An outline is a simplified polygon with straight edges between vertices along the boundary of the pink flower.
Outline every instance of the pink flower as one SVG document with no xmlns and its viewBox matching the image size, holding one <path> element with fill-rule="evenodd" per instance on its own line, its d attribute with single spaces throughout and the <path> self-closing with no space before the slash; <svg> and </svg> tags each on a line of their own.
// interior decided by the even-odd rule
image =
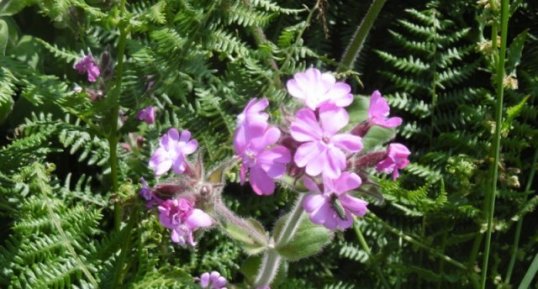
<svg viewBox="0 0 538 289">
<path fill-rule="evenodd" d="M 322 173 L 324 177 L 333 178 L 338 178 L 343 170 L 346 166 L 346 152 L 354 153 L 360 151 L 363 147 L 361 138 L 347 133 L 341 134 L 336 133 L 348 124 L 349 118 L 347 112 L 343 109 L 330 104 L 324 104 L 319 109 L 319 120 L 313 111 L 305 108 L 298 111 L 295 118 L 290 127 L 291 136 L 298 142 L 304 142 L 298 147 L 294 156 L 294 160 L 298 167 L 306 167 L 306 173 L 312 176 L 316 176 Z"/>
<path fill-rule="evenodd" d="M 212 220 L 210 216 L 200 209 L 194 208 L 192 202 L 184 198 L 180 198 L 178 199 L 170 199 L 163 202 L 158 206 L 159 214 L 159 222 L 165 227 L 171 230 L 171 237 L 172 241 L 181 245 L 186 245 L 194 246 L 195 244 L 193 237 L 193 232 L 200 228 L 208 227 L 212 225 Z"/>
<path fill-rule="evenodd" d="M 91 55 L 87 55 L 77 61 L 74 65 L 74 69 L 75 69 L 81 74 L 86 73 L 89 82 L 95 82 L 96 80 L 100 75 L 100 69 L 95 60 Z"/>
<path fill-rule="evenodd" d="M 148 124 L 153 124 L 155 121 L 155 109 L 153 106 L 149 106 L 139 111 L 137 115 L 138 120 L 140 120 L 145 122 Z"/>
<path fill-rule="evenodd" d="M 304 101 L 307 107 L 313 110 L 320 107 L 324 103 L 332 103 L 339 107 L 345 107 L 351 104 L 353 100 L 353 96 L 351 93 L 351 87 L 344 82 L 337 82 L 334 76 L 329 73 L 321 73 L 318 69 L 310 68 L 303 72 L 295 73 L 294 78 L 287 81 L 287 91 L 293 96 Z"/>
<path fill-rule="evenodd" d="M 323 184 L 324 191 L 322 193 L 319 187 L 311 178 L 304 178 L 304 184 L 311 191 L 305 198 L 303 202 L 303 207 L 310 216 L 311 221 L 316 224 L 322 225 L 329 229 L 333 230 L 337 229 L 342 230 L 349 228 L 353 222 L 353 215 L 360 216 L 364 216 L 367 210 L 367 202 L 349 195 L 347 192 L 358 188 L 361 184 L 361 180 L 359 176 L 354 173 L 343 172 L 339 178 L 333 180 L 325 178 Z"/>
<path fill-rule="evenodd" d="M 149 162 L 149 166 L 155 173 L 158 176 L 162 175 L 172 168 L 175 173 L 180 174 L 184 172 L 187 166 L 186 156 L 193 153 L 197 149 L 198 145 L 196 140 L 190 140 L 192 134 L 187 130 L 183 130 L 180 135 L 177 129 L 173 128 L 160 138 L 160 147 L 153 153 Z"/>
<path fill-rule="evenodd" d="M 370 124 L 388 128 L 393 128 L 398 126 L 402 123 L 402 119 L 398 117 L 394 117 L 388 118 L 390 112 L 390 108 L 386 100 L 382 96 L 380 92 L 377 90 L 372 93 L 370 100 L 370 105 L 368 111 L 368 121 Z"/>
<path fill-rule="evenodd" d="M 223 277 L 218 272 L 214 271 L 210 273 L 207 272 L 202 274 L 199 279 L 200 281 L 200 285 L 202 288 L 217 289 L 226 289 L 227 280 Z"/>
<path fill-rule="evenodd" d="M 281 177 L 286 172 L 286 164 L 290 162 L 291 157 L 288 149 L 281 145 L 276 144 L 280 137 L 280 131 L 278 128 L 271 126 L 267 123 L 267 116 L 262 110 L 269 104 L 263 100 L 257 102 L 251 100 L 239 118 L 239 123 L 234 136 L 234 149 L 237 155 L 242 159 L 242 163 L 240 171 L 240 177 L 242 184 L 245 180 L 248 171 L 249 175 L 249 181 L 255 193 L 259 195 L 271 195 L 275 189 L 274 179 Z"/>
<path fill-rule="evenodd" d="M 408 148 L 405 145 L 397 143 L 393 143 L 389 145 L 387 153 L 386 158 L 377 164 L 376 168 L 378 172 L 381 172 L 389 174 L 392 173 L 392 179 L 395 180 L 399 177 L 399 169 L 403 169 L 410 163 L 408 159 L 410 152 Z"/>
</svg>

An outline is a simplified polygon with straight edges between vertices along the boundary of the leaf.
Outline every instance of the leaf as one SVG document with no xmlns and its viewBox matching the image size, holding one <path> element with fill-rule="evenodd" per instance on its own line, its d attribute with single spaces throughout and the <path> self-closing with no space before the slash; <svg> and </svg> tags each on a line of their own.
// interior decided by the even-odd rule
<svg viewBox="0 0 538 289">
<path fill-rule="evenodd" d="M 518 289 L 528 289 L 533 279 L 538 271 L 538 253 L 534 258 L 519 286 Z"/>
<path fill-rule="evenodd" d="M 384 128 L 376 126 L 372 126 L 362 140 L 363 144 L 363 150 L 360 152 L 364 153 L 368 152 L 374 149 L 378 146 L 380 146 L 387 142 L 391 140 L 395 137 L 396 133 L 395 129 Z"/>
<path fill-rule="evenodd" d="M 8 0 L 6 1 L 0 1 L 0 17 L 5 16 L 11 16 L 18 13 L 19 12 L 27 6 L 31 4 L 32 1 L 24 0 Z"/>
<path fill-rule="evenodd" d="M 253 236 L 253 233 L 263 236 L 267 235 L 263 226 L 263 225 L 256 220 L 252 219 L 244 220 L 247 224 L 243 226 L 229 222 L 224 223 L 224 230 L 227 235 L 232 239 L 240 243 L 241 246 L 246 253 L 250 255 L 256 255 L 262 252 L 267 248 L 268 244 L 266 242 L 262 244 L 260 239 Z M 250 232 L 249 229 L 255 230 L 258 232 Z"/>
<path fill-rule="evenodd" d="M 348 108 L 350 119 L 349 123 L 354 126 L 362 122 L 363 121 L 367 120 L 368 116 L 369 101 L 369 97 L 368 97 L 360 95 L 356 97 L 355 97 L 354 101 Z"/>
<path fill-rule="evenodd" d="M 526 96 L 517 104 L 508 108 L 507 109 L 507 116 L 502 125 L 502 131 L 503 133 L 507 133 L 510 129 L 512 125 L 513 120 L 520 114 L 527 101 L 529 98 L 529 96 Z"/>
<path fill-rule="evenodd" d="M 289 261 L 296 261 L 319 253 L 323 248 L 323 247 L 329 243 L 333 236 L 332 232 L 324 227 L 314 224 L 310 221 L 306 214 L 302 214 L 299 226 L 292 240 L 285 244 L 281 245 L 276 248 L 277 252 L 283 257 Z M 275 237 L 280 230 L 275 227 Z M 282 220 L 281 224 L 285 223 Z"/>
<path fill-rule="evenodd" d="M 9 31 L 7 23 L 4 20 L 0 19 L 0 54 L 1 56 L 5 56 L 6 48 L 8 43 L 9 35 Z"/>
<path fill-rule="evenodd" d="M 506 65 L 506 74 L 509 75 L 513 73 L 519 64 L 521 59 L 522 53 L 526 39 L 528 34 L 527 29 L 519 34 L 515 37 L 510 45 L 507 56 Z"/>
</svg>

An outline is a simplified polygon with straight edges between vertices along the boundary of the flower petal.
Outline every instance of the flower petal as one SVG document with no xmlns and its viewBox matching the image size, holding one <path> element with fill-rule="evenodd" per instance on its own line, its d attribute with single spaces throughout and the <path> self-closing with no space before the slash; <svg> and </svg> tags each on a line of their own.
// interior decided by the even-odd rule
<svg viewBox="0 0 538 289">
<path fill-rule="evenodd" d="M 357 136 L 350 134 L 338 134 L 331 137 L 331 143 L 332 143 L 337 147 L 346 151 L 354 153 L 359 151 L 363 149 L 362 139 L 358 136 Z"/>
<path fill-rule="evenodd" d="M 308 141 L 319 140 L 322 138 L 322 130 L 319 124 L 313 111 L 305 108 L 300 110 L 296 114 L 296 119 L 291 123 L 290 130 L 291 136 L 296 140 L 300 142 L 304 142 Z"/>
<path fill-rule="evenodd" d="M 368 111 L 368 117 L 371 118 L 377 117 L 382 118 L 384 118 L 389 115 L 390 109 L 390 108 L 386 100 L 382 97 L 380 92 L 376 89 L 372 94 L 370 99 L 370 103 Z"/>
<path fill-rule="evenodd" d="M 250 182 L 253 189 L 256 194 L 261 195 L 272 195 L 275 189 L 275 184 L 272 178 L 270 178 L 267 174 L 261 167 L 256 166 L 251 168 L 250 173 Z"/>
<path fill-rule="evenodd" d="M 294 156 L 294 160 L 298 167 L 304 167 L 314 158 L 319 156 L 324 149 L 324 147 L 321 143 L 317 142 L 308 142 L 303 144 L 302 144 L 298 147 Z"/>
<path fill-rule="evenodd" d="M 326 103 L 322 105 L 319 109 L 319 116 L 322 129 L 325 136 L 331 136 L 347 125 L 349 121 L 349 116 L 345 109 L 335 106 L 336 105 Z"/>
<path fill-rule="evenodd" d="M 208 227 L 212 225 L 214 223 L 213 222 L 210 216 L 202 210 L 196 208 L 194 209 L 193 209 L 191 213 L 185 220 L 185 224 L 191 228 L 192 230 L 196 230 L 198 228 Z"/>
<path fill-rule="evenodd" d="M 326 157 L 325 155 L 326 160 L 327 160 L 323 169 L 323 176 L 333 179 L 338 178 L 341 174 L 342 169 L 346 168 L 346 157 L 344 153 L 338 148 L 334 147 L 330 147 L 326 152 Z"/>
<path fill-rule="evenodd" d="M 168 152 L 163 148 L 158 148 L 153 154 L 150 159 L 149 163 L 149 167 L 154 171 L 155 175 L 159 176 L 162 175 L 168 171 L 172 166 L 172 161 L 169 157 Z"/>
<path fill-rule="evenodd" d="M 327 198 L 321 194 L 317 194 L 315 193 L 313 194 L 307 194 L 304 199 L 303 202 L 303 206 L 304 210 L 308 213 L 312 213 L 317 211 L 318 210 L 325 204 L 328 202 Z"/>
<path fill-rule="evenodd" d="M 186 155 L 193 154 L 191 153 L 195 152 L 198 146 L 198 142 L 197 141 L 193 139 L 185 144 L 182 149 L 183 154 Z"/>
<path fill-rule="evenodd" d="M 340 177 L 332 182 L 332 184 L 331 189 L 339 195 L 349 191 L 355 190 L 356 189 L 361 185 L 362 181 L 360 177 L 357 174 L 348 172 L 343 172 Z"/>
<path fill-rule="evenodd" d="M 345 209 L 350 211 L 352 213 L 357 216 L 361 216 L 361 217 L 365 215 L 367 211 L 367 207 L 368 203 L 365 201 L 361 199 L 354 197 L 353 197 L 348 194 L 343 194 L 339 196 L 339 199 L 342 205 Z"/>
<path fill-rule="evenodd" d="M 330 89 L 327 93 L 329 101 L 339 107 L 344 107 L 348 106 L 352 103 L 353 99 L 353 95 L 349 92 L 351 92 L 351 88 L 347 83 L 343 82 L 336 82 Z"/>
</svg>

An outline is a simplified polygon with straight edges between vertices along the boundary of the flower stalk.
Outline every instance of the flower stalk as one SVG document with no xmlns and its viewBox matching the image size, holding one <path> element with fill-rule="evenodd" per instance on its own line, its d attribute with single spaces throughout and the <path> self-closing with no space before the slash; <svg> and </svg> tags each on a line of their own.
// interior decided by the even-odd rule
<svg viewBox="0 0 538 289">
<path fill-rule="evenodd" d="M 509 15 L 510 5 L 508 0 L 501 0 L 501 20 L 500 24 L 501 32 L 501 46 L 497 60 L 496 81 L 496 89 L 497 95 L 495 117 L 496 121 L 494 138 L 493 139 L 493 161 L 491 171 L 490 186 L 485 200 L 488 201 L 486 209 L 487 217 L 487 228 L 481 278 L 481 288 L 485 289 L 487 277 L 489 261 L 493 224 L 498 175 L 498 165 L 500 158 L 500 144 L 502 123 L 503 117 L 502 113 L 504 93 L 503 81 L 505 73 L 505 58 L 507 47 L 507 39 Z"/>
<path fill-rule="evenodd" d="M 123 73 L 124 57 L 127 35 L 127 25 L 124 20 L 124 16 L 126 8 L 126 0 L 122 0 L 120 4 L 120 36 L 118 46 L 118 64 L 116 68 L 116 78 L 113 90 L 111 92 L 110 97 L 112 105 L 110 130 L 108 136 L 110 159 L 109 159 L 111 170 L 112 194 L 117 194 L 119 187 L 119 169 L 117 153 L 118 147 L 119 137 L 117 133 L 118 127 L 119 107 L 120 109 L 119 98 L 121 91 L 121 86 Z M 123 214 L 121 206 L 117 201 L 114 205 L 114 226 L 116 230 L 120 229 Z"/>
<path fill-rule="evenodd" d="M 359 55 L 365 40 L 369 32 L 378 16 L 386 1 L 387 0 L 374 0 L 367 12 L 361 23 L 353 34 L 352 39 L 345 51 L 342 57 L 337 70 L 339 72 L 343 72 L 352 68 L 355 62 Z"/>
<path fill-rule="evenodd" d="M 255 287 L 269 286 L 276 276 L 280 267 L 282 259 L 278 253 L 274 248 L 271 248 L 265 252 L 263 257 L 261 266 L 255 281 Z M 275 244 L 276 247 L 281 246 L 292 240 L 299 226 L 303 212 L 302 203 L 305 195 L 301 195 L 294 206 L 282 228 L 279 235 L 273 237 L 276 237 Z"/>
</svg>

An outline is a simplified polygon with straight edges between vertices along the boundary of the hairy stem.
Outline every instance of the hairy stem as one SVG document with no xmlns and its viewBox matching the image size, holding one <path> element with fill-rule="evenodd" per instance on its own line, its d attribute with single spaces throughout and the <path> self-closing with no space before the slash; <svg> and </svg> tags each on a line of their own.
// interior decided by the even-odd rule
<svg viewBox="0 0 538 289">
<path fill-rule="evenodd" d="M 255 286 L 256 288 L 270 285 L 278 272 L 282 259 L 274 249 L 270 249 L 264 253 L 264 254 L 260 268 L 255 280 Z M 304 195 L 301 195 L 298 199 L 296 203 L 285 222 L 280 233 L 276 238 L 275 242 L 275 246 L 284 245 L 293 239 L 299 225 L 303 211 L 302 206 Z"/>
<path fill-rule="evenodd" d="M 521 216 L 518 221 L 515 234 L 511 257 L 507 271 L 505 279 L 506 284 L 510 284 L 511 277 L 515 263 L 518 250 L 521 233 L 523 221 L 524 216 Z M 525 188 L 525 194 L 529 195 L 532 183 L 533 183 L 535 172 L 536 174 L 536 165 L 535 165 L 538 161 L 538 150 L 536 150 L 531 165 L 531 171 L 527 180 Z"/>
<path fill-rule="evenodd" d="M 364 237 L 359 225 L 357 219 L 354 220 L 353 228 L 354 230 L 360 245 L 366 252 L 370 260 L 372 260 L 372 257 L 371 250 L 367 243 L 365 238 Z M 384 276 L 382 271 L 381 271 L 380 267 L 375 264 L 373 264 L 373 268 L 374 267 L 377 274 L 382 283 L 384 288 L 390 289 L 391 287 Z"/>
<path fill-rule="evenodd" d="M 226 223 L 234 224 L 236 227 L 243 228 L 250 238 L 251 238 L 261 245 L 267 244 L 267 237 L 254 228 L 252 224 L 248 222 L 244 219 L 238 216 L 226 206 L 224 204 L 221 200 L 216 200 L 214 208 L 215 214 L 218 216 L 219 220 L 223 226 L 226 226 Z"/>
<path fill-rule="evenodd" d="M 112 194 L 117 194 L 119 186 L 119 169 L 117 153 L 119 137 L 117 133 L 118 127 L 118 121 L 120 105 L 119 102 L 119 97 L 121 93 L 121 86 L 123 73 L 124 57 L 127 34 L 127 23 L 124 17 L 125 12 L 126 0 L 121 0 L 120 7 L 120 36 L 118 46 L 118 54 L 117 52 L 118 63 L 115 71 L 116 75 L 115 83 L 110 95 L 110 101 L 112 105 L 111 116 L 111 126 L 108 138 L 109 146 L 111 174 L 112 190 Z M 121 205 L 117 201 L 114 205 L 114 223 L 116 231 L 120 229 L 123 214 Z"/>
<path fill-rule="evenodd" d="M 359 55 L 365 40 L 368 34 L 386 1 L 387 0 L 373 0 L 373 1 L 361 23 L 353 34 L 351 42 L 348 45 L 342 57 L 337 70 L 339 72 L 341 72 L 352 69 L 355 62 Z"/>
<path fill-rule="evenodd" d="M 496 82 L 496 90 L 497 94 L 496 107 L 496 117 L 495 132 L 493 142 L 493 161 L 491 171 L 490 186 L 486 200 L 490 200 L 487 209 L 487 228 L 481 278 L 481 288 L 485 289 L 487 277 L 491 244 L 493 225 L 498 174 L 498 164 L 500 157 L 500 144 L 502 121 L 502 113 L 504 93 L 503 81 L 505 73 L 505 59 L 507 44 L 507 38 L 509 14 L 510 5 L 508 0 L 501 0 L 501 45 L 499 55 L 497 59 Z"/>
</svg>

